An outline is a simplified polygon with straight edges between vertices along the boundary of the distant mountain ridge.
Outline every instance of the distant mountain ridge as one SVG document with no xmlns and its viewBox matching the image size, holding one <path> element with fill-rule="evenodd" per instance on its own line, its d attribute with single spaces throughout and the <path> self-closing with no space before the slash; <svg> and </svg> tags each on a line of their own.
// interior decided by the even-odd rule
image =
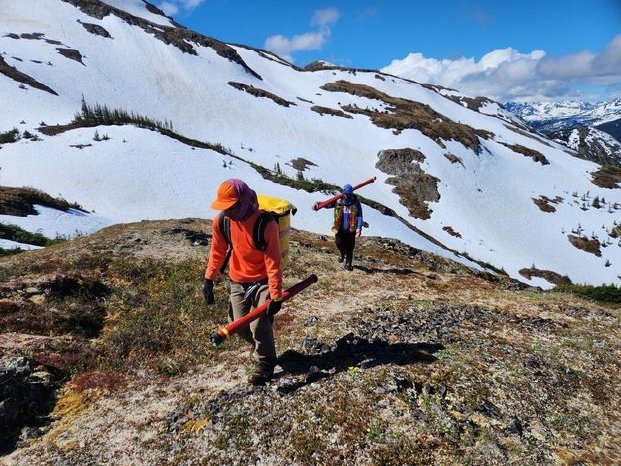
<svg viewBox="0 0 621 466">
<path fill-rule="evenodd" d="M 621 166 L 621 97 L 611 101 L 594 103 L 577 101 L 543 102 L 524 103 L 508 102 L 503 105 L 507 110 L 523 120 L 532 128 L 566 145 L 579 153 L 580 157 L 600 164 L 607 165 Z"/>
<path fill-rule="evenodd" d="M 598 126 L 621 118 L 621 97 L 611 101 L 594 103 L 589 102 L 573 101 L 520 103 L 516 102 L 505 102 L 505 108 L 530 124 L 535 128 L 546 128 L 564 129 L 568 126 Z"/>
</svg>

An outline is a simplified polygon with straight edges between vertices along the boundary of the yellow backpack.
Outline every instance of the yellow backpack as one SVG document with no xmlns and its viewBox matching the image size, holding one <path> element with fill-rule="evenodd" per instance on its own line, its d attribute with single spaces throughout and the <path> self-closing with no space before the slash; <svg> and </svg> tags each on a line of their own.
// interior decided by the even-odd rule
<svg viewBox="0 0 621 466">
<path fill-rule="evenodd" d="M 258 195 L 259 209 L 261 213 L 257 219 L 253 229 L 253 241 L 256 248 L 260 250 L 265 250 L 266 246 L 264 236 L 265 227 L 268 222 L 273 220 L 277 222 L 279 232 L 281 255 L 281 265 L 283 269 L 288 265 L 289 259 L 290 217 L 297 212 L 297 208 L 287 201 L 283 199 L 262 195 Z M 232 250 L 230 236 L 230 222 L 228 218 L 221 214 L 219 216 L 219 228 L 226 240 L 229 246 L 225 259 L 221 267 L 221 272 L 225 271 Z"/>
<path fill-rule="evenodd" d="M 290 233 L 291 215 L 295 215 L 297 208 L 288 201 L 284 199 L 258 194 L 259 209 L 271 215 L 277 222 L 279 231 L 281 255 L 281 262 L 283 269 L 289 264 L 289 243 Z M 257 244 L 262 244 L 259 240 Z M 259 232 L 261 236 L 263 232 Z"/>
</svg>

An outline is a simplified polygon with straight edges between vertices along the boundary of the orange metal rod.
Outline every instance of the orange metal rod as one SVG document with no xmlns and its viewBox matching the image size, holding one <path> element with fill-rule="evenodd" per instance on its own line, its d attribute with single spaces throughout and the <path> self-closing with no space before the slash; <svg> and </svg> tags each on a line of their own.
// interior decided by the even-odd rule
<svg viewBox="0 0 621 466">
<path fill-rule="evenodd" d="M 217 331 L 211 334 L 210 339 L 214 347 L 217 346 L 226 339 L 238 332 L 251 322 L 263 315 L 267 310 L 270 300 L 268 300 L 263 304 L 250 312 L 246 315 L 234 321 Z M 294 285 L 283 292 L 282 300 L 285 301 L 294 296 L 318 280 L 317 275 L 313 274 L 304 280 Z"/>
<path fill-rule="evenodd" d="M 343 197 L 343 193 L 341 193 L 325 201 L 315 203 L 312 209 L 316 211 L 326 206 L 335 202 L 342 197 Z M 370 179 L 358 184 L 353 186 L 353 190 L 359 189 L 359 188 L 376 181 L 376 176 Z"/>
</svg>

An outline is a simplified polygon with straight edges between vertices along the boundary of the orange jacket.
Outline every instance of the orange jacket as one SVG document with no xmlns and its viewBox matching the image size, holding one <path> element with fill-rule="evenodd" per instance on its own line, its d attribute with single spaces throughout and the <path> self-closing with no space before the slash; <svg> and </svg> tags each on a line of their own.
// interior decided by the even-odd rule
<svg viewBox="0 0 621 466">
<path fill-rule="evenodd" d="M 267 250 L 262 251 L 255 248 L 253 237 L 253 229 L 260 212 L 256 211 L 247 218 L 241 221 L 230 219 L 230 234 L 233 247 L 229 262 L 229 275 L 232 281 L 240 283 L 249 283 L 268 278 L 270 296 L 273 300 L 282 298 L 282 273 L 280 243 L 277 222 L 267 222 L 264 235 Z M 209 258 L 204 277 L 212 280 L 216 278 L 224 261 L 228 247 L 228 243 L 219 228 L 219 213 L 214 219 L 213 226 L 211 249 Z"/>
</svg>

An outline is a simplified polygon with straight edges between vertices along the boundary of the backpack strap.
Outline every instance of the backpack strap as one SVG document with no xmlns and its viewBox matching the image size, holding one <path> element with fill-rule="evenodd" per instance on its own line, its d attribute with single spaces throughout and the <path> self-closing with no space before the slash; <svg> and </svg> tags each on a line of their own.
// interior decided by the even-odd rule
<svg viewBox="0 0 621 466">
<path fill-rule="evenodd" d="M 269 221 L 276 221 L 274 215 L 268 212 L 261 212 L 256 221 L 254 226 L 253 233 L 253 239 L 256 249 L 263 251 L 266 251 L 267 245 L 265 239 L 265 229 Z"/>
<path fill-rule="evenodd" d="M 220 268 L 220 273 L 224 273 L 229 261 L 232 251 L 232 245 L 230 231 L 230 219 L 221 213 L 219 216 L 218 221 L 219 230 L 222 234 L 228 244 L 228 247 L 226 255 L 222 265 Z"/>
</svg>

